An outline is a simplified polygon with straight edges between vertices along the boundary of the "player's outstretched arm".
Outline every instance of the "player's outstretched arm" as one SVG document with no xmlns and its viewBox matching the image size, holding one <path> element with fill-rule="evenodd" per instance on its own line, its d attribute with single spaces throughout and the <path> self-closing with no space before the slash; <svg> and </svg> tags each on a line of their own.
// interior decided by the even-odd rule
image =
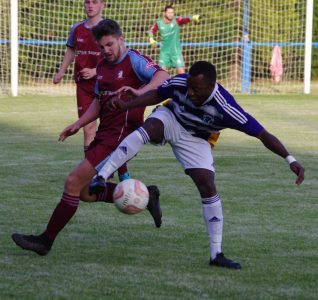
<svg viewBox="0 0 318 300">
<path fill-rule="evenodd" d="M 55 74 L 53 78 L 53 82 L 54 84 L 58 84 L 62 79 L 68 67 L 73 61 L 75 57 L 75 51 L 73 48 L 69 47 L 67 47 L 63 60 L 63 61 L 58 72 L 58 73 Z"/>
<path fill-rule="evenodd" d="M 116 96 L 110 99 L 107 105 L 109 109 L 114 110 L 124 110 L 137 107 L 143 107 L 157 104 L 163 101 L 164 99 L 157 93 L 157 89 L 153 89 L 143 94 L 128 101 L 123 101 L 118 97 Z"/>
<path fill-rule="evenodd" d="M 81 128 L 95 120 L 99 117 L 100 109 L 100 104 L 98 100 L 94 99 L 87 111 L 74 123 L 73 123 L 68 126 L 60 133 L 59 137 L 59 141 L 63 141 L 68 137 L 77 133 L 79 130 Z"/>
<path fill-rule="evenodd" d="M 304 179 L 304 174 L 305 170 L 301 164 L 292 156 L 290 155 L 285 147 L 280 141 L 278 138 L 268 132 L 264 129 L 257 137 L 261 140 L 265 147 L 272 151 L 274 153 L 284 158 L 288 163 L 290 167 L 291 171 L 293 171 L 297 176 L 295 183 L 298 185 L 302 183 Z"/>
</svg>

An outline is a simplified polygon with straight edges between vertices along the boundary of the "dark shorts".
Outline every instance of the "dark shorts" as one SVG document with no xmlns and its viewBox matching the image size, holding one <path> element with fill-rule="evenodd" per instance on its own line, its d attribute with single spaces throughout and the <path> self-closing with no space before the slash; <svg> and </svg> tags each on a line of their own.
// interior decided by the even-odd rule
<svg viewBox="0 0 318 300">
<path fill-rule="evenodd" d="M 90 144 L 88 149 L 85 154 L 86 159 L 90 162 L 93 167 L 96 168 L 100 162 L 101 162 L 111 154 L 117 147 L 121 142 L 130 132 L 121 137 L 119 141 L 118 137 L 118 133 L 113 134 L 111 133 L 107 133 L 107 135 L 102 138 L 95 138 L 91 144 Z"/>
<path fill-rule="evenodd" d="M 77 102 L 78 116 L 81 117 L 87 110 L 92 102 L 94 98 L 95 80 L 89 80 L 85 81 L 81 81 L 76 84 L 77 88 L 76 87 Z"/>
</svg>

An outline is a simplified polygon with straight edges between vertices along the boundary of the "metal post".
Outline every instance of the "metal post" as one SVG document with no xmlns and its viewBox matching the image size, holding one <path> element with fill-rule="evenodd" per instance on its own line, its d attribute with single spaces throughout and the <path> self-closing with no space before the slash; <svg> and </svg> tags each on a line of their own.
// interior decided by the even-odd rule
<svg viewBox="0 0 318 300">
<path fill-rule="evenodd" d="M 18 1 L 16 0 L 11 0 L 11 5 L 10 9 L 11 17 L 11 44 L 10 42 L 11 50 L 11 93 L 14 97 L 18 95 L 18 41 Z"/>
<path fill-rule="evenodd" d="M 244 32 L 243 33 L 242 64 L 242 76 L 241 89 L 242 93 L 250 93 L 251 63 L 251 46 L 249 42 L 248 32 L 249 12 L 249 4 L 248 0 L 244 0 L 244 19 L 243 28 Z"/>
<path fill-rule="evenodd" d="M 304 70 L 304 93 L 309 95 L 310 91 L 311 71 L 311 61 L 312 41 L 312 37 L 313 15 L 313 0 L 307 0 L 306 15 L 306 28 L 305 45 L 305 49 Z"/>
</svg>

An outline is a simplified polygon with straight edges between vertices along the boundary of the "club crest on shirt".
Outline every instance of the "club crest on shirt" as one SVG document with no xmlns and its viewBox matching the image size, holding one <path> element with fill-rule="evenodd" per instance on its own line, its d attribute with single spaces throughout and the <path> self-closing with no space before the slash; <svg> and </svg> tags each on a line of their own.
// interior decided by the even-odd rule
<svg viewBox="0 0 318 300">
<path fill-rule="evenodd" d="M 123 78 L 123 72 L 121 69 L 118 73 L 117 78 L 117 80 L 122 80 Z"/>
<path fill-rule="evenodd" d="M 202 118 L 203 122 L 207 124 L 212 125 L 214 122 L 214 117 L 210 115 L 206 114 L 204 114 Z"/>
</svg>

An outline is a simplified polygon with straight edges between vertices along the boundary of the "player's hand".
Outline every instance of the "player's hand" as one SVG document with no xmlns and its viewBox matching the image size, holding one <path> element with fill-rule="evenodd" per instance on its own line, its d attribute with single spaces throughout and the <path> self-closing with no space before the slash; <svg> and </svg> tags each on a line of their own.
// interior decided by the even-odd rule
<svg viewBox="0 0 318 300">
<path fill-rule="evenodd" d="M 150 46 L 154 49 L 157 47 L 157 41 L 155 40 L 151 37 L 149 39 Z"/>
<path fill-rule="evenodd" d="M 304 178 L 305 169 L 303 168 L 301 164 L 296 161 L 294 161 L 294 162 L 290 164 L 290 168 L 297 176 L 297 180 L 296 178 L 295 184 L 299 185 L 303 182 Z"/>
<path fill-rule="evenodd" d="M 85 68 L 83 69 L 79 72 L 82 78 L 87 80 L 93 78 L 96 74 L 96 68 Z"/>
<path fill-rule="evenodd" d="M 193 14 L 192 19 L 195 23 L 199 23 L 200 19 L 200 15 L 196 14 L 198 15 L 194 15 Z"/>
<path fill-rule="evenodd" d="M 66 138 L 75 134 L 79 131 L 80 127 L 77 123 L 77 122 L 74 123 L 68 126 L 60 133 L 59 138 L 58 140 L 63 142 Z"/>
<path fill-rule="evenodd" d="M 119 96 L 113 96 L 106 104 L 107 108 L 112 111 L 119 110 L 126 110 L 127 108 L 127 102 L 125 102 L 122 100 L 121 100 Z"/>
<path fill-rule="evenodd" d="M 60 82 L 62 79 L 64 75 L 64 73 L 58 72 L 58 73 L 54 75 L 53 79 L 53 83 L 56 84 L 60 83 Z"/>
<path fill-rule="evenodd" d="M 140 90 L 132 88 L 132 87 L 127 86 L 123 86 L 115 92 L 119 97 L 122 96 L 131 97 L 136 97 L 141 95 L 143 93 Z"/>
</svg>

